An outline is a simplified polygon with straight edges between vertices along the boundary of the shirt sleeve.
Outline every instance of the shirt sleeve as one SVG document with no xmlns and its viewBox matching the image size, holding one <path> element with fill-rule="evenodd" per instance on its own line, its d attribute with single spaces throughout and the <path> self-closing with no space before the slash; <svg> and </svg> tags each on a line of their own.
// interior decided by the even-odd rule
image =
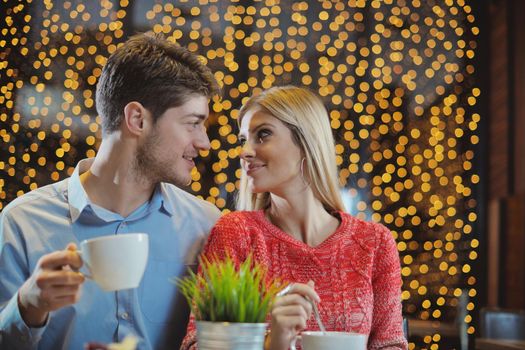
<svg viewBox="0 0 525 350">
<path fill-rule="evenodd" d="M 20 235 L 15 225 L 9 222 L 6 212 L 0 213 L 0 274 L 2 277 L 0 280 L 0 348 L 4 349 L 28 349 L 35 348 L 40 340 L 46 328 L 48 321 L 43 327 L 33 328 L 28 327 L 22 319 L 18 305 L 18 290 L 29 276 L 29 271 L 23 243 Z"/>
<path fill-rule="evenodd" d="M 202 255 L 207 258 L 211 259 L 216 257 L 222 259 L 228 255 L 237 265 L 244 261 L 247 257 L 246 252 L 248 252 L 249 243 L 247 233 L 245 230 L 245 225 L 239 217 L 232 215 L 226 215 L 220 219 L 212 229 L 204 248 Z M 187 332 L 180 349 L 185 350 L 196 349 L 196 326 L 194 314 L 191 312 L 187 330 Z M 198 273 L 201 273 L 200 266 Z"/>
<path fill-rule="evenodd" d="M 399 256 L 395 241 L 392 236 L 391 232 L 385 227 L 380 225 L 380 237 L 378 247 L 375 253 L 374 262 L 372 273 L 372 281 L 374 297 L 372 326 L 369 338 L 368 349 L 408 349 L 408 345 L 403 333 L 402 324 L 401 291 L 402 280 L 401 276 Z"/>
</svg>

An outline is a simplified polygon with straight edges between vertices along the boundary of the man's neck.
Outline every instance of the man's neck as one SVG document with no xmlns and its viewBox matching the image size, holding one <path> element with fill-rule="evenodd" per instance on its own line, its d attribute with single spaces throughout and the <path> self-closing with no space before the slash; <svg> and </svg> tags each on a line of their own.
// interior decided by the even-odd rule
<svg viewBox="0 0 525 350">
<path fill-rule="evenodd" d="M 137 176 L 133 163 L 134 156 L 133 152 L 129 151 L 129 147 L 121 147 L 118 142 L 109 141 L 105 143 L 105 139 L 101 145 L 96 157 L 89 170 L 80 175 L 80 181 L 91 202 L 106 209 L 126 217 L 139 207 L 150 199 L 155 188 L 155 184 L 149 183 Z"/>
</svg>

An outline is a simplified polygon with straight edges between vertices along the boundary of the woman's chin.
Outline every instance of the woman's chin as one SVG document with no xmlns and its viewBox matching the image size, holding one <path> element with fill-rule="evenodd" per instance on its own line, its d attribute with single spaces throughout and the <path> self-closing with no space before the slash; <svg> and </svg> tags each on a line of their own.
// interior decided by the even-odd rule
<svg viewBox="0 0 525 350">
<path fill-rule="evenodd" d="M 261 186 L 257 186 L 257 185 L 253 183 L 250 185 L 250 189 L 252 193 L 261 193 L 268 192 L 266 188 Z"/>
<path fill-rule="evenodd" d="M 272 182 L 266 181 L 268 179 L 264 179 L 262 182 L 260 178 L 258 181 L 253 181 L 255 180 L 250 179 L 250 181 L 248 184 L 251 192 L 254 193 L 263 193 L 274 192 L 278 186 L 274 186 Z"/>
</svg>

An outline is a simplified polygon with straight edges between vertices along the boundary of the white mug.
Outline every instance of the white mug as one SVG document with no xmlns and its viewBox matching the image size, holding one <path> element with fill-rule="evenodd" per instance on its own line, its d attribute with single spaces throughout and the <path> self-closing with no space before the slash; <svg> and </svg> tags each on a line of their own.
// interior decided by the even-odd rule
<svg viewBox="0 0 525 350">
<path fill-rule="evenodd" d="M 355 333 L 339 332 L 328 331 L 324 332 L 320 331 L 305 331 L 294 339 L 290 347 L 291 350 L 296 350 L 295 344 L 297 339 L 301 341 L 303 350 L 324 350 L 328 349 L 333 350 L 366 350 L 368 337 L 364 334 Z"/>
<path fill-rule="evenodd" d="M 130 233 L 98 237 L 82 241 L 78 252 L 82 259 L 85 267 L 90 272 L 84 276 L 93 280 L 105 291 L 113 291 L 125 289 L 135 288 L 139 285 L 146 267 L 149 247 L 148 239 L 148 235 L 144 233 Z"/>
</svg>

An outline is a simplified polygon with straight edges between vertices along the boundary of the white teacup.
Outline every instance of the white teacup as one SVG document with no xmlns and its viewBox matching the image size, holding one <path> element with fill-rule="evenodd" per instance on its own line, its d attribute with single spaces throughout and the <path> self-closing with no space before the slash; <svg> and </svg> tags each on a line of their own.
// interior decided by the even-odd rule
<svg viewBox="0 0 525 350">
<path fill-rule="evenodd" d="M 89 272 L 86 277 L 92 279 L 105 291 L 113 291 L 125 289 L 135 288 L 139 285 L 146 267 L 149 247 L 148 240 L 148 235 L 144 233 L 131 233 L 106 236 L 85 240 L 80 243 L 80 249 L 79 253 L 85 266 Z"/>
<path fill-rule="evenodd" d="M 329 331 L 325 332 L 317 331 L 306 331 L 296 338 L 296 339 L 301 341 L 303 350 L 324 350 L 328 349 L 333 350 L 366 350 L 367 346 L 367 335 L 358 333 L 336 332 Z M 295 341 L 293 341 L 291 345 L 291 350 L 296 350 Z"/>
</svg>

